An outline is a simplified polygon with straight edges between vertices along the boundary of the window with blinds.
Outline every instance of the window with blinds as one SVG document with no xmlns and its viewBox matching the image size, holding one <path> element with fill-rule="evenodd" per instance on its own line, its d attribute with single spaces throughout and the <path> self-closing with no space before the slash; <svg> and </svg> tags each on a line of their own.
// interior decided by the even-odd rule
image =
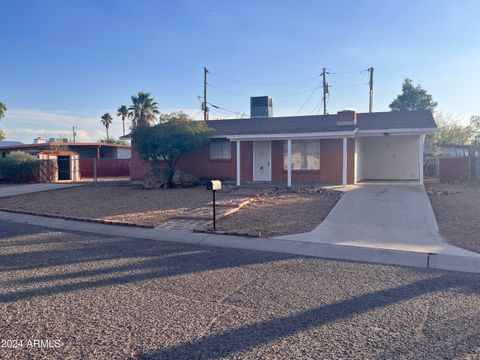
<svg viewBox="0 0 480 360">
<path fill-rule="evenodd" d="M 320 170 L 320 140 L 293 140 L 292 143 L 291 157 L 292 161 L 292 170 Z M 288 166 L 287 141 L 284 141 L 284 154 L 283 159 L 284 169 L 287 170 Z"/>
<path fill-rule="evenodd" d="M 210 159 L 213 160 L 224 160 L 231 159 L 231 142 L 227 140 L 225 141 L 219 141 L 211 142 L 210 145 Z"/>
</svg>

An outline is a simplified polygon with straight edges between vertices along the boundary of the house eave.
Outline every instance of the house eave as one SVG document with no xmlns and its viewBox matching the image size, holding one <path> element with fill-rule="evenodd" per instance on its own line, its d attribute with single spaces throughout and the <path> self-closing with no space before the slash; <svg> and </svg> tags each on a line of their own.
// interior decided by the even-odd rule
<svg viewBox="0 0 480 360">
<path fill-rule="evenodd" d="M 303 133 L 263 134 L 257 134 L 235 135 L 214 135 L 210 138 L 226 138 L 232 141 L 249 141 L 272 140 L 305 139 L 320 139 L 337 138 L 341 138 L 346 137 L 353 138 L 355 133 L 354 131 L 342 131 L 338 132 L 319 132 Z"/>
<path fill-rule="evenodd" d="M 402 128 L 398 129 L 384 129 L 364 130 L 356 129 L 356 136 L 381 136 L 386 134 L 393 135 L 418 135 L 433 134 L 438 130 L 435 128 Z"/>
</svg>

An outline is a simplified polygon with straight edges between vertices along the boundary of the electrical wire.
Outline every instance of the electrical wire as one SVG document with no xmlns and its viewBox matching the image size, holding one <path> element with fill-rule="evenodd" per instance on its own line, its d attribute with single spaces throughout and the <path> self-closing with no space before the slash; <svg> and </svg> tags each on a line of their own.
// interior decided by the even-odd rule
<svg viewBox="0 0 480 360">
<path fill-rule="evenodd" d="M 322 103 L 323 103 L 323 99 L 321 99 L 314 107 L 311 112 L 311 114 L 318 114 L 321 109 Z"/>
<path fill-rule="evenodd" d="M 301 111 L 309 101 L 315 93 L 320 87 L 321 86 L 314 88 L 313 90 L 307 98 L 306 100 L 298 110 L 295 115 L 298 115 Z"/>
<path fill-rule="evenodd" d="M 292 93 L 279 95 L 273 95 L 272 97 L 277 99 L 280 98 L 290 97 L 299 95 L 307 93 L 319 88 L 319 86 L 316 87 Z M 243 97 L 250 98 L 251 96 L 244 94 L 239 93 L 224 89 L 210 83 L 208 83 L 208 87 L 209 86 L 216 89 L 230 94 Z"/>
<path fill-rule="evenodd" d="M 211 84 L 211 83 L 206 84 L 210 87 L 211 87 L 224 92 L 227 93 L 238 96 L 245 97 L 249 98 L 250 96 L 243 94 L 239 94 L 241 93 L 234 92 L 227 90 L 221 88 Z"/>
<path fill-rule="evenodd" d="M 223 78 L 228 80 L 246 84 L 254 85 L 259 86 L 275 86 L 290 85 L 302 83 L 310 81 L 312 81 L 319 78 L 320 74 L 316 75 L 312 77 L 300 80 L 287 82 L 269 83 L 264 83 L 248 81 L 236 79 L 231 77 L 214 73 L 213 73 L 209 71 L 209 74 L 212 75 L 216 77 Z"/>
<path fill-rule="evenodd" d="M 346 88 L 351 87 L 356 87 L 360 86 L 369 85 L 369 82 L 364 82 L 366 83 L 350 84 L 333 85 L 330 85 L 330 87 Z"/>
<path fill-rule="evenodd" d="M 227 109 L 220 106 L 215 105 L 209 102 L 206 103 L 216 109 L 226 111 L 230 113 L 232 113 L 238 116 L 240 116 L 243 114 L 240 112 L 238 112 Z"/>
<path fill-rule="evenodd" d="M 349 71 L 337 72 L 328 72 L 328 74 L 335 75 L 353 74 L 359 74 L 370 71 L 368 70 L 370 69 L 366 69 L 362 70 Z"/>
</svg>

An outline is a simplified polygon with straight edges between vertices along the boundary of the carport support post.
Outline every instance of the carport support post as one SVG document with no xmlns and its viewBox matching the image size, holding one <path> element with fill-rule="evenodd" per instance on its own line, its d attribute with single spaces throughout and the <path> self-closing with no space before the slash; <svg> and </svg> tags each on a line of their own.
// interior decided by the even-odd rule
<svg viewBox="0 0 480 360">
<path fill-rule="evenodd" d="M 287 186 L 290 187 L 292 186 L 292 167 L 291 146 L 292 144 L 291 139 L 288 139 L 287 142 Z"/>
<path fill-rule="evenodd" d="M 240 155 L 241 157 L 240 151 L 241 149 L 240 142 L 238 139 L 236 142 L 236 185 L 240 187 L 241 181 L 240 162 Z"/>
<path fill-rule="evenodd" d="M 347 139 L 345 136 L 343 139 L 343 147 L 342 166 L 342 185 L 345 186 L 347 185 Z"/>
<path fill-rule="evenodd" d="M 424 159 L 424 135 L 419 135 L 419 184 L 422 185 L 424 184 L 424 175 L 423 171 Z"/>
</svg>

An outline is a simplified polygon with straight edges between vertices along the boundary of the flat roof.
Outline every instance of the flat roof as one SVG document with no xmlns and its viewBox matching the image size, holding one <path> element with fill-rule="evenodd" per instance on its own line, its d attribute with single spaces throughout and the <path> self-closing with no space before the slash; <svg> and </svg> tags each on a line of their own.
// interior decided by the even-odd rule
<svg viewBox="0 0 480 360">
<path fill-rule="evenodd" d="M 27 144 L 20 144 L 4 146 L 0 146 L 0 149 L 24 148 L 36 148 L 40 147 L 61 146 L 75 146 L 96 147 L 111 147 L 126 148 L 130 149 L 131 147 L 130 145 L 120 144 L 114 144 L 98 142 L 75 142 L 63 143 L 51 142 L 53 143 Z"/>
</svg>

